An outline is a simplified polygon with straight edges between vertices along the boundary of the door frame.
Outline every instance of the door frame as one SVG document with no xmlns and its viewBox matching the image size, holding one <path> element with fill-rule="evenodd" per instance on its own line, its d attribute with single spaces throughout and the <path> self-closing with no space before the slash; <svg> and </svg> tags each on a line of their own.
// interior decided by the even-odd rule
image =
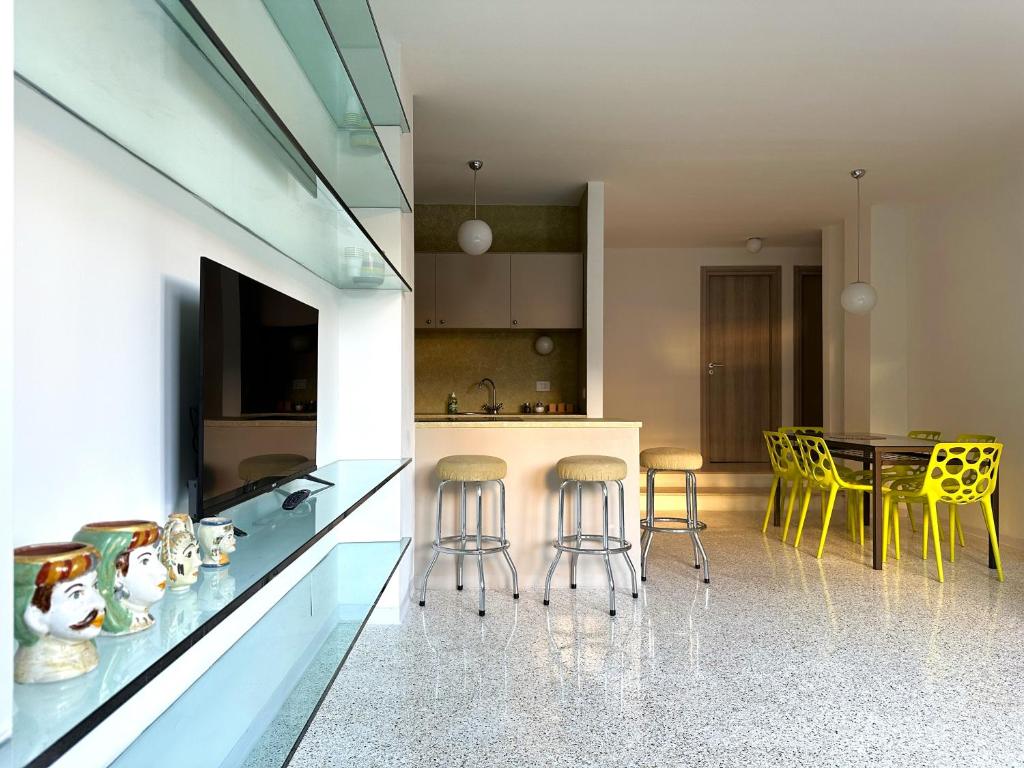
<svg viewBox="0 0 1024 768">
<path fill-rule="evenodd" d="M 709 266 L 701 265 L 700 365 L 700 397 L 701 449 L 704 456 L 710 457 L 708 426 L 706 366 L 708 361 L 707 340 L 707 329 L 708 312 L 707 297 L 710 278 L 716 276 L 740 275 L 744 276 L 757 275 L 769 277 L 769 299 L 770 413 L 772 426 L 778 427 L 781 417 L 781 287 L 782 265 Z M 740 472 L 763 469 L 768 464 L 767 455 L 765 461 L 756 463 L 724 462 L 712 464 L 709 458 L 704 465 L 707 470 Z"/>
<path fill-rule="evenodd" d="M 802 317 L 803 301 L 802 278 L 806 274 L 822 276 L 822 267 L 818 265 L 794 265 L 793 270 L 793 371 L 793 414 L 794 422 L 798 421 L 802 403 L 802 387 L 801 374 L 803 366 L 803 339 L 801 331 L 802 326 L 798 319 Z M 824 349 L 821 356 L 824 363 Z M 822 379 L 824 379 L 824 370 L 822 370 Z"/>
</svg>

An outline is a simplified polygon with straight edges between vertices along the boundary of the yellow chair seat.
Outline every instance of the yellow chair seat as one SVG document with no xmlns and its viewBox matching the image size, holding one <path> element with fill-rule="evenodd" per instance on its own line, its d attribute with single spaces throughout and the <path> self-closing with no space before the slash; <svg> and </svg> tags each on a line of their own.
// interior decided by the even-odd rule
<svg viewBox="0 0 1024 768">
<path fill-rule="evenodd" d="M 597 455 L 575 455 L 560 459 L 556 465 L 556 469 L 560 479 L 581 482 L 591 482 L 614 481 L 625 479 L 627 472 L 627 466 L 625 461 L 616 457 Z"/>
<path fill-rule="evenodd" d="M 504 478 L 507 472 L 507 465 L 505 461 L 497 457 L 486 455 L 450 455 L 438 460 L 436 471 L 439 479 L 443 481 L 482 482 L 498 480 Z"/>
<path fill-rule="evenodd" d="M 701 453 L 691 449 L 672 447 L 658 447 L 643 450 L 640 454 L 640 465 L 649 469 L 676 471 L 694 471 L 701 468 L 703 461 Z"/>
</svg>

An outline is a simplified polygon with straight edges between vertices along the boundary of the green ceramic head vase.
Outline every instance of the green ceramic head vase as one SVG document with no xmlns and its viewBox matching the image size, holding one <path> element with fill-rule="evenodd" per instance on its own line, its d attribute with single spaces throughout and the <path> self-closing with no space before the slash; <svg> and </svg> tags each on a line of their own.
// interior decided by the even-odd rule
<svg viewBox="0 0 1024 768">
<path fill-rule="evenodd" d="M 156 551 L 159 529 L 155 522 L 136 520 L 90 523 L 79 531 L 75 539 L 92 545 L 100 552 L 101 560 L 98 569 L 98 587 L 106 602 L 107 611 L 103 629 L 106 634 L 125 634 L 142 630 L 151 626 L 155 621 L 148 609 L 163 596 L 167 575 Z"/>
<path fill-rule="evenodd" d="M 86 673 L 97 666 L 98 658 L 93 640 L 99 633 L 104 618 L 105 604 L 96 587 L 98 554 L 93 547 L 76 542 L 23 546 L 14 550 L 14 630 L 19 647 L 14 660 L 14 679 L 20 683 L 51 682 L 68 679 Z"/>
</svg>

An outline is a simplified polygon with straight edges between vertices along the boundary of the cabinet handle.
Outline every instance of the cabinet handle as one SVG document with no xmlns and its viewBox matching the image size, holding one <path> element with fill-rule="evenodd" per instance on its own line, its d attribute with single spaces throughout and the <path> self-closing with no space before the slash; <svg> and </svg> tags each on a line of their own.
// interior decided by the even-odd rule
<svg viewBox="0 0 1024 768">
<path fill-rule="evenodd" d="M 518 325 L 518 320 L 514 319 L 512 321 L 512 325 Z"/>
<path fill-rule="evenodd" d="M 426 321 L 426 325 L 430 325 L 432 324 L 432 320 L 431 319 L 427 319 Z"/>
<path fill-rule="evenodd" d="M 441 323 L 441 325 L 444 325 L 444 320 L 442 320 Z"/>
</svg>

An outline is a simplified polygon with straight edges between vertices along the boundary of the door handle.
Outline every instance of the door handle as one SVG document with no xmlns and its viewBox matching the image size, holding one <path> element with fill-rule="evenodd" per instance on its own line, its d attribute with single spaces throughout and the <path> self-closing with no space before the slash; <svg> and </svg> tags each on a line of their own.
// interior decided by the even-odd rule
<svg viewBox="0 0 1024 768">
<path fill-rule="evenodd" d="M 718 367 L 724 367 L 726 363 L 718 362 L 707 362 L 707 369 L 708 375 L 714 375 L 714 369 Z"/>
</svg>

